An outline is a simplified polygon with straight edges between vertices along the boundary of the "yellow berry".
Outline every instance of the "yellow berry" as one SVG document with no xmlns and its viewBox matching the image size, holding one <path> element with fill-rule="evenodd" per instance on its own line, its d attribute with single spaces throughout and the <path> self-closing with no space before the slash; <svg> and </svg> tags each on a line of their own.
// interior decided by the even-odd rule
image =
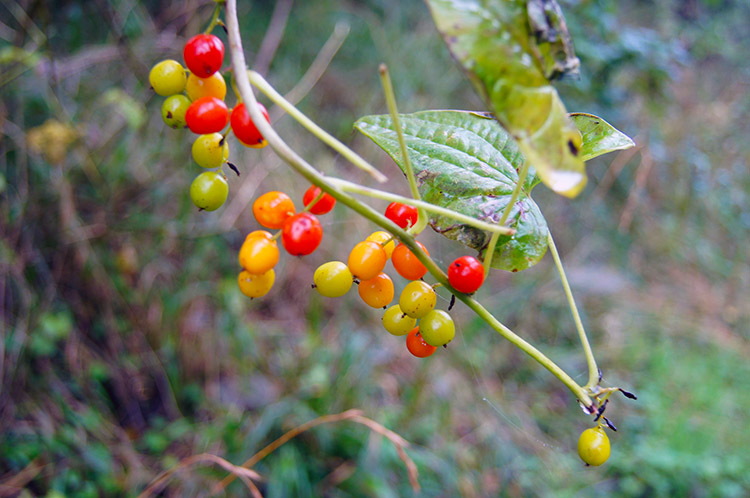
<svg viewBox="0 0 750 498">
<path fill-rule="evenodd" d="M 238 276 L 238 284 L 242 293 L 251 298 L 261 297 L 268 293 L 274 284 L 275 278 L 275 273 L 273 269 L 271 269 L 262 274 L 252 274 L 243 270 Z"/>
</svg>

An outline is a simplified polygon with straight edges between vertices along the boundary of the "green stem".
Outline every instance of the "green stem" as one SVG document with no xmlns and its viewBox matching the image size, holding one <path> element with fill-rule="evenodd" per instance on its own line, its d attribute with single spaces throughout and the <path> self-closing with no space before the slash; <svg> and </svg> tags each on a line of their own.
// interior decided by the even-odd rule
<svg viewBox="0 0 750 498">
<path fill-rule="evenodd" d="M 515 333 L 499 321 L 485 308 L 477 301 L 473 298 L 465 294 L 454 292 L 457 298 L 463 302 L 496 331 L 502 336 L 534 359 L 559 379 L 577 398 L 580 403 L 587 408 L 588 412 L 594 413 L 593 403 L 586 389 L 578 385 L 567 373 L 540 351 Z"/>
<path fill-rule="evenodd" d="M 224 0 L 218 0 L 215 7 L 213 12 L 211 21 L 206 29 L 202 34 L 210 34 L 213 30 L 219 23 L 219 19 L 218 19 L 221 9 L 224 5 Z"/>
<path fill-rule="evenodd" d="M 417 199 L 408 198 L 400 195 L 367 187 L 341 179 L 329 177 L 328 181 L 342 190 L 342 191 L 355 193 L 387 201 L 400 203 L 414 206 L 422 210 L 432 212 L 439 215 L 451 218 L 455 220 L 475 227 L 482 230 L 504 235 L 513 235 L 515 230 L 510 228 L 488 223 L 452 210 L 445 208 Z"/>
<path fill-rule="evenodd" d="M 511 195 L 510 201 L 506 206 L 500 218 L 499 225 L 505 225 L 516 202 L 524 184 L 528 173 L 529 165 L 529 161 L 525 161 L 519 173 L 517 182 Z"/>
<path fill-rule="evenodd" d="M 561 281 L 563 286 L 580 340 L 583 347 L 588 366 L 589 374 L 589 379 L 584 388 L 588 390 L 597 385 L 599 376 L 598 368 L 589 342 L 585 331 L 569 284 L 558 252 L 552 236 L 549 231 L 547 238 L 549 248 L 560 276 Z"/>
<path fill-rule="evenodd" d="M 263 93 L 272 101 L 300 123 L 319 139 L 331 147 L 348 160 L 354 165 L 368 173 L 381 183 L 388 181 L 386 177 L 360 156 L 321 128 L 281 95 L 257 72 L 251 70 L 246 72 L 246 77 L 241 78 L 251 83 Z M 235 72 L 235 77 L 239 78 L 239 73 Z"/>
<path fill-rule="evenodd" d="M 529 166 L 529 162 L 524 160 L 524 163 L 519 173 L 517 182 L 512 192 L 510 201 L 506 206 L 502 214 L 498 224 L 504 227 L 517 200 L 528 173 Z M 486 250 L 483 264 L 484 265 L 485 278 L 489 273 L 494 256 L 495 248 L 499 238 L 499 233 L 495 232 L 493 235 Z"/>
<path fill-rule="evenodd" d="M 396 132 L 402 158 L 412 197 L 417 200 L 421 199 L 416 180 L 405 141 L 402 127 L 400 121 L 396 100 L 389 72 L 385 64 L 380 64 L 379 69 L 380 78 L 383 88 L 386 101 L 393 123 Z M 416 224 L 408 230 L 410 234 L 417 235 L 426 228 L 428 219 L 427 215 L 424 209 L 420 207 L 418 211 L 418 220 Z"/>
<path fill-rule="evenodd" d="M 495 231 L 492 235 L 486 250 L 483 265 L 484 270 L 485 278 L 489 275 L 489 273 L 494 255 L 496 246 L 500 236 L 500 231 Z"/>
<path fill-rule="evenodd" d="M 369 206 L 355 199 L 343 191 L 308 163 L 286 144 L 269 123 L 266 122 L 256 104 L 256 100 L 251 88 L 242 46 L 237 17 L 236 0 L 227 0 L 227 23 L 232 65 L 235 71 L 239 91 L 246 103 L 252 120 L 277 154 L 295 170 L 309 181 L 334 197 L 340 202 L 374 223 L 392 233 L 415 254 L 434 278 L 470 308 L 496 331 L 546 368 L 563 382 L 586 408 L 593 411 L 593 403 L 586 391 L 558 366 L 542 353 L 502 324 L 488 311 L 470 296 L 460 293 L 451 287 L 445 273 L 417 244 L 412 236 Z"/>
</svg>

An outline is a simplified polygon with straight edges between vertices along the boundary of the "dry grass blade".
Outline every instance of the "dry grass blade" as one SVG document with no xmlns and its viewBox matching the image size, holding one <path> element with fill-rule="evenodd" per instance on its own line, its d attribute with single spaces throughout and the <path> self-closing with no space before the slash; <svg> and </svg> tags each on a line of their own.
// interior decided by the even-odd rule
<svg viewBox="0 0 750 498">
<path fill-rule="evenodd" d="M 363 416 L 357 416 L 351 420 L 361 424 L 371 429 L 372 431 L 382 435 L 391 441 L 395 447 L 400 458 L 406 467 L 411 486 L 415 493 L 420 491 L 420 486 L 418 480 L 418 470 L 415 463 L 403 449 L 410 444 L 406 440 L 396 433 L 390 430 L 373 420 Z"/>
<path fill-rule="evenodd" d="M 652 168 L 654 161 L 649 149 L 644 147 L 641 153 L 641 162 L 637 169 L 634 184 L 629 193 L 625 208 L 623 210 L 618 227 L 618 230 L 622 233 L 627 232 L 630 228 L 634 215 L 635 210 L 639 202 L 640 195 L 646 186 L 647 180 Z"/>
<path fill-rule="evenodd" d="M 163 472 L 153 480 L 143 492 L 137 498 L 144 498 L 154 495 L 159 492 L 173 474 L 191 466 L 197 463 L 206 462 L 215 463 L 231 473 L 232 477 L 239 477 L 249 490 L 254 498 L 262 498 L 260 491 L 250 479 L 261 480 L 261 476 L 256 472 L 246 468 L 236 466 L 222 458 L 212 454 L 203 453 L 185 458 L 173 467 Z"/>
<path fill-rule="evenodd" d="M 395 446 L 399 456 L 406 466 L 411 486 L 416 493 L 421 489 L 418 480 L 418 471 L 415 463 L 406 453 L 404 448 L 410 445 L 404 438 L 373 420 L 363 416 L 361 410 L 351 409 L 337 414 L 322 416 L 295 427 L 262 449 L 245 462 L 241 467 L 250 468 L 281 446 L 298 435 L 314 427 L 328 423 L 333 423 L 348 420 L 365 426 L 374 432 L 382 435 L 391 441 Z M 228 475 L 211 491 L 215 494 L 222 490 L 235 479 L 235 475 Z"/>
<path fill-rule="evenodd" d="M 22 491 L 26 484 L 33 480 L 41 471 L 44 466 L 39 458 L 33 460 L 22 470 L 8 479 L 0 483 L 0 497 L 15 496 Z"/>
<path fill-rule="evenodd" d="M 267 74 L 268 70 L 284 34 L 291 10 L 293 2 L 293 0 L 280 0 L 276 4 L 268 27 L 260 46 L 255 62 L 254 66 L 257 71 L 262 74 Z"/>
</svg>

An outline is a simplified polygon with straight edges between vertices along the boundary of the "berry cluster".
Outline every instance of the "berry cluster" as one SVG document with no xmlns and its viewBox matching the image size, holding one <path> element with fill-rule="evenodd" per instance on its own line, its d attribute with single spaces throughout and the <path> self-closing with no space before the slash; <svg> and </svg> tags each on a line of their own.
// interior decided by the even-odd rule
<svg viewBox="0 0 750 498">
<path fill-rule="evenodd" d="M 287 194 L 277 191 L 271 191 L 262 195 L 255 200 L 252 207 L 253 214 L 260 225 L 268 229 L 279 230 L 275 236 L 264 230 L 257 230 L 248 234 L 240 249 L 238 257 L 242 270 L 238 277 L 238 284 L 242 293 L 251 298 L 262 297 L 270 291 L 275 280 L 275 273 L 273 269 L 279 260 L 279 250 L 276 240 L 280 235 L 284 249 L 291 255 L 300 256 L 311 254 L 320 244 L 324 232 L 316 214 L 326 214 L 332 210 L 336 202 L 334 198 L 313 186 L 304 194 L 303 203 L 306 207 L 303 212 L 297 213 L 293 201 Z"/>
<path fill-rule="evenodd" d="M 186 42 L 182 55 L 187 69 L 175 60 L 165 60 L 158 63 L 150 70 L 149 79 L 151 86 L 157 94 L 167 97 L 163 102 L 161 111 L 164 122 L 173 129 L 186 128 L 198 135 L 192 146 L 192 156 L 199 166 L 208 170 L 198 175 L 191 184 L 190 195 L 194 204 L 201 210 L 214 211 L 223 205 L 227 198 L 229 190 L 227 180 L 220 168 L 226 163 L 235 168 L 228 162 L 229 152 L 227 137 L 231 131 L 242 145 L 254 148 L 264 147 L 266 142 L 253 123 L 244 103 L 240 102 L 231 110 L 226 105 L 227 84 L 220 70 L 224 60 L 225 51 L 222 41 L 214 34 L 198 34 Z M 263 116 L 270 121 L 267 111 L 262 104 L 258 104 Z"/>
<path fill-rule="evenodd" d="M 428 271 L 408 247 L 401 243 L 397 244 L 392 235 L 384 231 L 377 231 L 355 245 L 349 254 L 347 262 L 329 261 L 319 266 L 313 274 L 313 287 L 324 297 L 336 298 L 345 295 L 354 283 L 358 284 L 358 293 L 363 302 L 373 308 L 385 308 L 382 320 L 384 328 L 394 336 L 406 336 L 407 349 L 416 357 L 426 357 L 432 355 L 438 347 L 447 345 L 455 336 L 455 325 L 449 314 L 443 310 L 436 310 L 437 295 L 433 287 L 421 279 Z M 279 251 L 275 240 L 280 236 L 284 247 L 289 254 L 299 256 L 309 255 L 320 245 L 323 231 L 316 215 L 326 214 L 333 209 L 336 199 L 313 185 L 303 196 L 304 212 L 296 213 L 293 201 L 286 193 L 275 191 L 264 193 L 253 202 L 253 213 L 259 224 L 266 228 L 280 230 L 274 237 L 267 231 L 258 230 L 248 234 L 239 252 L 239 262 L 243 270 L 238 277 L 239 287 L 244 294 L 252 298 L 263 296 L 270 290 L 275 278 L 273 268 L 279 260 Z M 483 283 L 484 271 L 482 264 L 474 257 L 464 256 L 455 260 L 448 268 L 449 282 L 457 291 L 468 293 L 474 293 Z M 384 216 L 403 228 L 408 228 L 417 222 L 418 212 L 414 207 L 392 202 Z M 409 281 L 400 294 L 397 304 L 390 306 L 396 295 L 393 280 L 384 270 L 389 259 L 399 276 Z M 417 245 L 427 253 L 426 248 L 416 240 Z"/>
</svg>

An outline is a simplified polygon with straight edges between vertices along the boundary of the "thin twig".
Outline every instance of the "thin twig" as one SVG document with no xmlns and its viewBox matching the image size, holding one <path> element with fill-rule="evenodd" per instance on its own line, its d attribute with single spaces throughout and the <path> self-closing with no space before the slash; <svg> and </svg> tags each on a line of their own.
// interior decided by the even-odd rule
<svg viewBox="0 0 750 498">
<path fill-rule="evenodd" d="M 618 227 L 618 230 L 623 233 L 629 230 L 640 195 L 644 188 L 653 165 L 653 158 L 648 148 L 644 147 L 641 151 L 641 162 L 636 171 L 636 176 L 625 206 L 622 213 Z"/>
<path fill-rule="evenodd" d="M 636 146 L 619 152 L 609 166 L 593 193 L 592 197 L 599 199 L 603 199 L 607 192 L 609 191 L 622 170 L 627 164 L 643 147 L 641 144 Z M 636 136 L 636 143 L 642 142 Z"/>
<path fill-rule="evenodd" d="M 260 46 L 254 65 L 255 69 L 260 73 L 266 75 L 285 31 L 292 6 L 294 0 L 279 0 L 276 3 L 270 22 Z"/>
<path fill-rule="evenodd" d="M 40 458 L 36 458 L 29 463 L 25 468 L 0 484 L 0 497 L 14 496 L 24 489 L 24 487 L 38 475 L 44 467 Z"/>
<path fill-rule="evenodd" d="M 242 464 L 243 468 L 251 468 L 268 455 L 287 442 L 302 433 L 314 427 L 328 423 L 334 423 L 347 420 L 366 426 L 371 430 L 389 439 L 395 446 L 399 456 L 406 466 L 411 486 L 416 493 L 421 489 L 418 480 L 418 471 L 415 463 L 406 453 L 404 448 L 409 446 L 408 442 L 399 435 L 373 420 L 363 416 L 361 410 L 351 409 L 340 413 L 322 416 L 295 427 L 259 451 Z M 222 490 L 235 479 L 235 474 L 230 474 L 211 490 L 215 494 Z"/>
<path fill-rule="evenodd" d="M 306 72 L 294 87 L 283 97 L 287 100 L 295 105 L 301 101 L 314 86 L 325 72 L 336 54 L 339 50 L 350 31 L 349 25 L 343 21 L 336 24 L 333 32 L 318 53 L 310 66 Z M 272 112 L 272 123 L 274 117 Z"/>
<path fill-rule="evenodd" d="M 145 498 L 157 494 L 163 487 L 163 486 L 173 474 L 193 465 L 198 463 L 209 462 L 216 464 L 228 471 L 233 476 L 239 477 L 248 488 L 254 498 L 262 498 L 262 495 L 251 479 L 259 481 L 263 479 L 257 472 L 241 467 L 236 466 L 224 459 L 212 454 L 204 453 L 185 458 L 173 467 L 159 474 L 137 498 Z"/>
</svg>

